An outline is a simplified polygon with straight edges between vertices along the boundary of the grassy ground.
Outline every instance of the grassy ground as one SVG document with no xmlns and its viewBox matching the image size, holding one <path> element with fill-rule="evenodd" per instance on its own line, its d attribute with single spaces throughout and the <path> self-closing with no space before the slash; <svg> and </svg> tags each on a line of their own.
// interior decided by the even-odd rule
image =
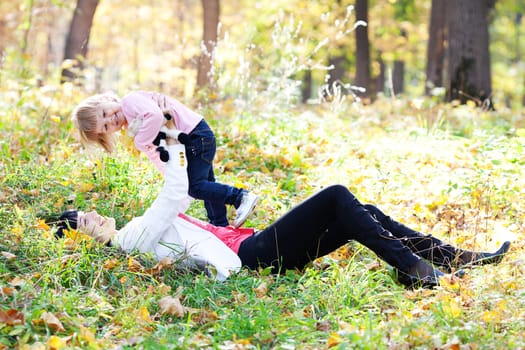
<svg viewBox="0 0 525 350">
<path fill-rule="evenodd" d="M 466 248 L 492 250 L 507 239 L 514 240 L 509 254 L 500 265 L 471 269 L 463 280 L 447 280 L 436 290 L 407 291 L 392 279 L 392 270 L 366 249 L 353 242 L 301 272 L 291 271 L 281 276 L 268 275 L 265 271 L 244 271 L 221 284 L 198 273 L 177 269 L 175 265 L 157 264 L 149 255 L 127 254 L 74 237 L 57 241 L 43 219 L 66 208 L 97 209 L 100 213 L 116 217 L 119 226 L 144 210 L 159 190 L 162 179 L 148 162 L 121 147 L 117 158 L 84 151 L 77 142 L 67 117 L 75 100 L 81 98 L 66 89 L 51 92 L 33 87 L 14 94 L 5 89 L 0 104 L 0 349 L 124 348 L 313 349 L 333 347 L 340 349 L 521 349 L 525 348 L 525 284 L 523 273 L 525 135 L 523 115 L 506 111 L 487 113 L 468 106 L 456 107 L 437 105 L 430 101 L 380 100 L 373 105 L 356 108 L 343 102 L 283 111 L 279 114 L 239 111 L 227 100 L 208 105 L 208 118 L 218 136 L 217 177 L 222 182 L 243 186 L 259 193 L 263 198 L 247 225 L 262 227 L 323 186 L 339 182 L 347 186 L 364 202 L 374 203 L 400 221 Z M 192 215 L 205 218 L 203 206 L 196 201 L 189 210 Z"/>
</svg>

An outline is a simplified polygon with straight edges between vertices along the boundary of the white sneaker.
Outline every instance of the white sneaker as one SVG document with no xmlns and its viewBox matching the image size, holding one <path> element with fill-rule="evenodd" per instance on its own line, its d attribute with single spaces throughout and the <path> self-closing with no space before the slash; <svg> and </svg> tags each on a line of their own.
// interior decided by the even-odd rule
<svg viewBox="0 0 525 350">
<path fill-rule="evenodd" d="M 236 214 L 236 218 L 233 226 L 236 228 L 240 227 L 246 220 L 248 216 L 252 213 L 260 197 L 250 192 L 246 191 L 243 195 L 240 206 L 237 209 Z"/>
</svg>

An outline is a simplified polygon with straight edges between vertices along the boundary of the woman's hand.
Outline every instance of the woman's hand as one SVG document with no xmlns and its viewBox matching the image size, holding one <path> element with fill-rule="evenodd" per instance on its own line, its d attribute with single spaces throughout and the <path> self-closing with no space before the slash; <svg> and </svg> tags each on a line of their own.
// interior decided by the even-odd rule
<svg viewBox="0 0 525 350">
<path fill-rule="evenodd" d="M 164 115 L 169 115 L 172 117 L 173 117 L 172 110 L 171 112 L 171 107 L 168 100 L 167 96 L 163 95 L 164 94 L 159 94 L 160 98 L 158 100 L 158 105 Z"/>
<path fill-rule="evenodd" d="M 165 133 L 166 135 L 166 141 L 168 145 L 171 144 L 175 144 L 180 143 L 185 144 L 188 142 L 189 138 L 187 134 L 175 128 L 175 125 L 173 121 L 173 117 L 171 119 L 167 121 L 165 125 L 162 127 L 160 131 Z"/>
</svg>

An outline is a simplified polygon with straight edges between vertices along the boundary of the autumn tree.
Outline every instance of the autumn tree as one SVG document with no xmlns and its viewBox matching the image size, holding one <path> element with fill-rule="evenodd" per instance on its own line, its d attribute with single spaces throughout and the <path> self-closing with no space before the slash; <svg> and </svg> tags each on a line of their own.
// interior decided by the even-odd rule
<svg viewBox="0 0 525 350">
<path fill-rule="evenodd" d="M 73 60 L 73 67 L 67 67 L 62 70 L 62 81 L 66 81 L 76 77 L 76 70 L 83 68 L 83 61 L 87 56 L 89 40 L 93 19 L 99 0 L 78 0 L 73 15 L 66 41 L 64 57 L 64 60 Z"/>
<path fill-rule="evenodd" d="M 447 101 L 458 100 L 463 104 L 468 100 L 473 100 L 479 103 L 488 103 L 489 107 L 493 107 L 490 100 L 492 91 L 491 84 L 491 73 L 489 49 L 488 17 L 489 11 L 493 6 L 495 0 L 462 0 L 460 1 L 447 1 L 447 21 L 448 39 L 447 62 L 448 66 L 446 88 L 447 86 Z"/>
<path fill-rule="evenodd" d="M 362 96 L 370 96 L 371 91 L 370 90 L 371 86 L 370 81 L 370 45 L 368 35 L 368 26 L 360 25 L 355 29 L 356 47 L 356 64 L 355 85 L 366 89 Z M 368 23 L 368 0 L 356 0 L 355 9 L 356 22 L 361 21 Z"/>
<path fill-rule="evenodd" d="M 432 0 L 430 13 L 429 34 L 429 38 L 427 44 L 427 53 L 426 74 L 425 93 L 428 95 L 433 87 L 443 87 L 443 74 L 445 54 L 446 17 L 446 1 L 440 0 Z"/>
<path fill-rule="evenodd" d="M 220 0 L 201 0 L 203 12 L 203 37 L 200 57 L 198 63 L 197 84 L 198 88 L 209 87 L 212 83 L 210 74 L 212 65 L 213 55 L 213 51 L 217 43 L 219 18 L 220 12 Z"/>
<path fill-rule="evenodd" d="M 16 41 L 16 35 L 15 31 L 23 15 L 20 12 L 20 6 L 11 2 L 3 1 L 0 4 L 0 67 L 2 66 L 3 60 L 4 52 L 8 46 Z M 22 43 L 21 47 L 24 47 L 24 43 Z"/>
</svg>

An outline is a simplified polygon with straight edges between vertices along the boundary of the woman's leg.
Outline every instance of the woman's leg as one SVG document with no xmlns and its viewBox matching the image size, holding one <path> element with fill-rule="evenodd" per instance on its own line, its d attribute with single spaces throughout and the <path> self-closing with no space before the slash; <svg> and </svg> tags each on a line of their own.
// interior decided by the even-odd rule
<svg viewBox="0 0 525 350">
<path fill-rule="evenodd" d="M 307 263 L 314 259 L 338 248 L 350 240 L 356 240 L 373 251 L 386 262 L 404 272 L 412 273 L 411 269 L 422 259 L 413 254 L 411 250 L 389 232 L 382 227 L 379 223 L 344 186 L 336 185 L 324 189 L 295 207 L 282 217 L 262 231 L 244 241 L 241 245 L 239 255 L 243 264 L 251 268 L 255 268 L 259 266 L 276 266 L 283 269 L 294 268 L 302 268 Z M 420 276 L 429 275 L 430 269 Z"/>
<path fill-rule="evenodd" d="M 511 244 L 506 241 L 499 250 L 494 253 L 474 252 L 457 248 L 438 239 L 430 235 L 425 235 L 406 226 L 392 219 L 375 206 L 367 204 L 363 206 L 381 223 L 384 228 L 403 241 L 403 243 L 411 249 L 413 253 L 437 265 L 448 268 L 456 268 L 470 264 L 479 264 L 483 261 L 485 263 L 499 263 Z"/>
</svg>

